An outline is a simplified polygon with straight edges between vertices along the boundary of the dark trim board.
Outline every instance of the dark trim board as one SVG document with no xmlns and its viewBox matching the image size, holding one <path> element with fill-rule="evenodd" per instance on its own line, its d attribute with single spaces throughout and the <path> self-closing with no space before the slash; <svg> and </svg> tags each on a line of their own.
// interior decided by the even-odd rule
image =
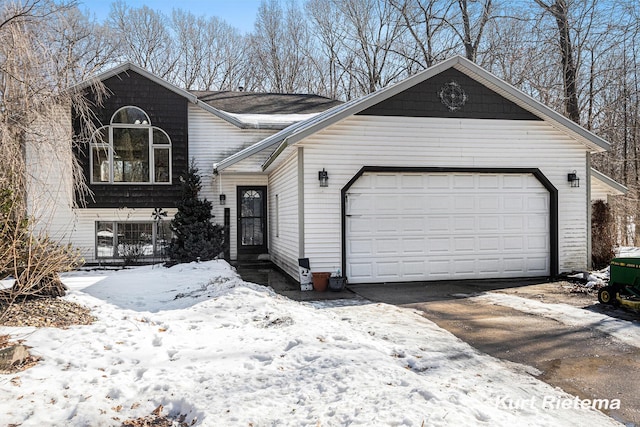
<svg viewBox="0 0 640 427">
<path fill-rule="evenodd" d="M 558 191 L 548 178 L 537 168 L 484 168 L 462 167 L 398 167 L 376 166 L 363 166 L 347 183 L 341 190 L 341 238 L 342 242 L 341 247 L 342 254 L 341 255 L 342 271 L 346 271 L 346 210 L 345 201 L 347 192 L 361 176 L 368 172 L 397 172 L 430 173 L 489 173 L 512 174 L 531 174 L 548 190 L 550 198 L 549 214 L 550 228 L 550 276 L 555 277 L 559 275 L 558 215 Z"/>
</svg>

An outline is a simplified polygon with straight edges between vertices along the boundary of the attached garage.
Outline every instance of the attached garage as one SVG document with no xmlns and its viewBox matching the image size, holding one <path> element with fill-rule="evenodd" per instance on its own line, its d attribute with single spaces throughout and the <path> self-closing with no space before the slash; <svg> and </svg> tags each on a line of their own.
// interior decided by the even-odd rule
<svg viewBox="0 0 640 427">
<path fill-rule="evenodd" d="M 311 272 L 333 272 L 340 270 L 350 283 L 421 282 L 448 280 L 547 277 L 574 271 L 583 271 L 589 266 L 590 228 L 590 155 L 608 150 L 607 142 L 462 57 L 454 57 L 400 82 L 291 126 L 216 165 L 218 172 L 244 160 L 264 159 L 256 172 L 269 174 L 270 222 L 269 253 L 276 264 L 293 277 L 299 277 L 298 259 L 308 258 Z"/>
<path fill-rule="evenodd" d="M 347 276 L 351 283 L 368 283 L 464 279 L 550 276 L 552 270 L 552 213 L 553 189 L 547 188 L 538 171 L 481 172 L 463 171 L 416 171 L 364 168 L 361 174 L 352 180 L 344 192 L 345 263 Z"/>
</svg>

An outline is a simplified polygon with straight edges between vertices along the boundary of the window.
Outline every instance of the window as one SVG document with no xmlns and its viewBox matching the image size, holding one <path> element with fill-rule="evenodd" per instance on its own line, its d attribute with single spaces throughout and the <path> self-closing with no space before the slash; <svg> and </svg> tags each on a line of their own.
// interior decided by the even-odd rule
<svg viewBox="0 0 640 427">
<path fill-rule="evenodd" d="M 172 235 L 170 227 L 170 221 L 146 222 L 124 222 L 100 221 L 96 224 L 96 258 L 131 258 L 135 259 L 142 258 L 164 258 Z"/>
<path fill-rule="evenodd" d="M 110 121 L 110 125 L 99 128 L 93 136 L 91 143 L 90 167 L 91 171 L 91 183 L 136 183 L 171 184 L 171 142 L 169 136 L 161 129 L 152 125 L 148 116 L 141 108 L 130 106 L 122 108 L 115 112 Z"/>
</svg>

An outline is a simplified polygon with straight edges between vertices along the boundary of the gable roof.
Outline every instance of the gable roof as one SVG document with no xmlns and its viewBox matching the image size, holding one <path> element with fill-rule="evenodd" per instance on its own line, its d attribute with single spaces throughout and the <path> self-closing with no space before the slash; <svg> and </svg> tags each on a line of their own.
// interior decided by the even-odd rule
<svg viewBox="0 0 640 427">
<path fill-rule="evenodd" d="M 294 123 L 308 118 L 335 105 L 342 104 L 341 102 L 315 95 L 285 94 L 266 94 L 247 92 L 217 91 L 187 91 L 130 62 L 127 62 L 108 70 L 74 86 L 72 89 L 83 89 L 89 87 L 94 81 L 103 81 L 123 73 L 134 72 L 179 95 L 201 108 L 239 128 L 282 129 Z"/>
<path fill-rule="evenodd" d="M 609 145 L 606 141 L 519 90 L 463 57 L 458 55 L 435 65 L 409 78 L 360 98 L 335 107 L 305 121 L 296 123 L 281 131 L 223 160 L 213 167 L 222 170 L 265 149 L 276 148 L 268 159 L 263 165 L 263 170 L 267 168 L 286 147 L 299 141 L 337 122 L 362 111 L 410 88 L 450 68 L 454 68 L 475 80 L 526 110 L 549 123 L 554 127 L 581 142 L 590 150 L 594 152 L 608 151 Z"/>
</svg>

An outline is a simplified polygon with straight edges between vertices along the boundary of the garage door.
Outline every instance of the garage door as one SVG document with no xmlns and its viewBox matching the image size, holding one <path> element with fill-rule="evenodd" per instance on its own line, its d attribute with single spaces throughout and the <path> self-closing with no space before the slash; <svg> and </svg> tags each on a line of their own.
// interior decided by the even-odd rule
<svg viewBox="0 0 640 427">
<path fill-rule="evenodd" d="M 550 275 L 549 191 L 531 174 L 447 173 L 408 173 L 366 172 L 347 190 L 345 204 L 346 272 L 350 283 L 365 283 L 486 278 L 531 277 Z"/>
</svg>

